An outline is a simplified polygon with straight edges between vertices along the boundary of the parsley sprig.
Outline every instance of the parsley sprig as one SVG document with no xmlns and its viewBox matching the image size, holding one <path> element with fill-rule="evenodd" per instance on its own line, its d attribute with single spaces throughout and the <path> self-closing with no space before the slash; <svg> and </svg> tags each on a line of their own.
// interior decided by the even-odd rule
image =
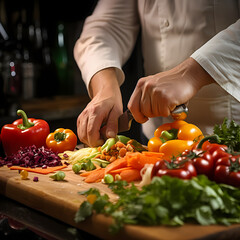
<svg viewBox="0 0 240 240">
<path fill-rule="evenodd" d="M 87 196 L 94 193 L 97 196 L 96 201 L 92 204 L 87 201 L 82 203 L 75 217 L 75 222 L 81 222 L 94 213 L 102 213 L 112 217 L 114 221 L 108 230 L 112 233 L 116 233 L 126 224 L 153 225 L 166 225 L 177 226 L 182 225 L 187 222 L 196 223 L 203 225 L 220 224 L 229 225 L 233 223 L 240 223 L 240 189 L 230 186 L 222 184 L 218 184 L 209 180 L 206 176 L 200 175 L 189 180 L 184 180 L 167 176 L 153 178 L 151 184 L 147 185 L 140 189 L 133 183 L 129 185 L 123 181 L 117 181 L 109 184 L 109 188 L 120 197 L 116 203 L 111 202 L 106 194 L 101 195 L 98 189 L 92 188 L 86 191 L 79 193 Z"/>
<path fill-rule="evenodd" d="M 221 125 L 215 125 L 213 130 L 214 134 L 218 135 L 218 136 L 220 140 L 219 144 L 224 144 L 228 146 L 232 151 L 236 151 L 239 152 L 240 150 L 240 125 L 238 125 L 234 120 L 230 121 L 226 117 Z"/>
</svg>

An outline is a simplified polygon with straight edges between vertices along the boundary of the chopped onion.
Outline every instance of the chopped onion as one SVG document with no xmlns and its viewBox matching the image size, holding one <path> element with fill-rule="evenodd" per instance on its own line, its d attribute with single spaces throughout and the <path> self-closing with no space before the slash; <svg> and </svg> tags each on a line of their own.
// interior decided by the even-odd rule
<svg viewBox="0 0 240 240">
<path fill-rule="evenodd" d="M 154 165 L 152 164 L 145 164 L 145 165 L 141 170 L 140 172 L 142 179 L 138 186 L 141 187 L 145 185 L 150 184 L 152 179 L 151 177 L 152 169 Z"/>
</svg>

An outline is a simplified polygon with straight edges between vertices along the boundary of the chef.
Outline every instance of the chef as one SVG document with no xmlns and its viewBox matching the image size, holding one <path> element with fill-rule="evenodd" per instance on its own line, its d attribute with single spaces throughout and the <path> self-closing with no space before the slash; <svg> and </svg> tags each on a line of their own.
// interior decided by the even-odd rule
<svg viewBox="0 0 240 240">
<path fill-rule="evenodd" d="M 172 121 L 169 113 L 178 105 L 187 103 L 189 111 L 187 121 L 196 125 L 206 134 L 212 133 L 214 124 L 221 124 L 225 117 L 240 124 L 240 1 L 234 0 L 203 0 L 199 1 L 183 0 L 175 0 L 171 1 L 165 0 L 100 0 L 91 16 L 86 19 L 81 36 L 75 44 L 74 55 L 88 90 L 91 100 L 87 106 L 80 114 L 77 120 L 77 128 L 79 140 L 90 146 L 97 146 L 103 144 L 102 136 L 113 137 L 118 133 L 118 118 L 123 112 L 122 98 L 120 88 L 125 79 L 122 67 L 128 59 L 135 45 L 138 34 L 141 34 L 142 51 L 145 76 L 139 80 L 127 106 L 137 122 L 142 123 L 142 131 L 148 139 L 152 137 L 155 129 L 163 123 Z M 102 123 L 106 123 L 105 127 L 101 130 Z"/>
</svg>

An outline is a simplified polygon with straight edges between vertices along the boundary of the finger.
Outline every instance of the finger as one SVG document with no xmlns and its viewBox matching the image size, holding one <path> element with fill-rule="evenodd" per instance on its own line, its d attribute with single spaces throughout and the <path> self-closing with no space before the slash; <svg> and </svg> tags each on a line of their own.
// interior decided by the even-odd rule
<svg viewBox="0 0 240 240">
<path fill-rule="evenodd" d="M 115 138 L 117 134 L 118 130 L 118 119 L 120 115 L 118 112 L 113 109 L 112 110 L 109 114 L 108 121 L 107 119 L 106 132 L 106 137 L 109 138 Z"/>
<path fill-rule="evenodd" d="M 98 146 L 102 145 L 104 142 L 103 138 L 102 140 L 100 132 L 101 126 L 104 120 L 103 115 L 99 114 L 93 114 L 88 117 L 87 132 L 87 137 L 89 146 L 95 147 Z"/>
<path fill-rule="evenodd" d="M 148 119 L 141 111 L 140 103 L 141 99 L 142 92 L 140 87 L 138 87 L 138 83 L 133 93 L 130 98 L 129 102 L 128 103 L 128 108 L 131 112 L 134 118 L 137 122 L 142 123 L 146 122 Z"/>
<path fill-rule="evenodd" d="M 83 113 L 81 113 L 78 118 L 77 121 L 77 132 L 79 140 L 83 143 L 88 144 L 87 133 L 86 135 L 87 125 L 87 118 L 84 118 Z"/>
</svg>

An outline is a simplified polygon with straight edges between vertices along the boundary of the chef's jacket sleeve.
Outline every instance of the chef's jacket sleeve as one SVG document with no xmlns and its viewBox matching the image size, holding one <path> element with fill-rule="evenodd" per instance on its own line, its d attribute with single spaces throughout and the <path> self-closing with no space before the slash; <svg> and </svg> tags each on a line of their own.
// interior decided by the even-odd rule
<svg viewBox="0 0 240 240">
<path fill-rule="evenodd" d="M 226 29 L 220 32 L 190 56 L 195 59 L 212 77 L 221 87 L 239 101 L 240 101 L 240 19 Z"/>
<path fill-rule="evenodd" d="M 115 67 L 120 86 L 123 82 L 125 77 L 121 68 L 130 56 L 135 44 L 139 30 L 139 21 L 137 11 L 137 2 L 133 0 L 124 1 L 120 0 L 99 0 L 92 15 L 86 18 L 80 38 L 77 41 L 74 47 L 74 57 L 78 65 L 82 75 L 82 77 L 89 91 L 89 83 L 94 74 L 103 69 L 113 67 Z"/>
</svg>

